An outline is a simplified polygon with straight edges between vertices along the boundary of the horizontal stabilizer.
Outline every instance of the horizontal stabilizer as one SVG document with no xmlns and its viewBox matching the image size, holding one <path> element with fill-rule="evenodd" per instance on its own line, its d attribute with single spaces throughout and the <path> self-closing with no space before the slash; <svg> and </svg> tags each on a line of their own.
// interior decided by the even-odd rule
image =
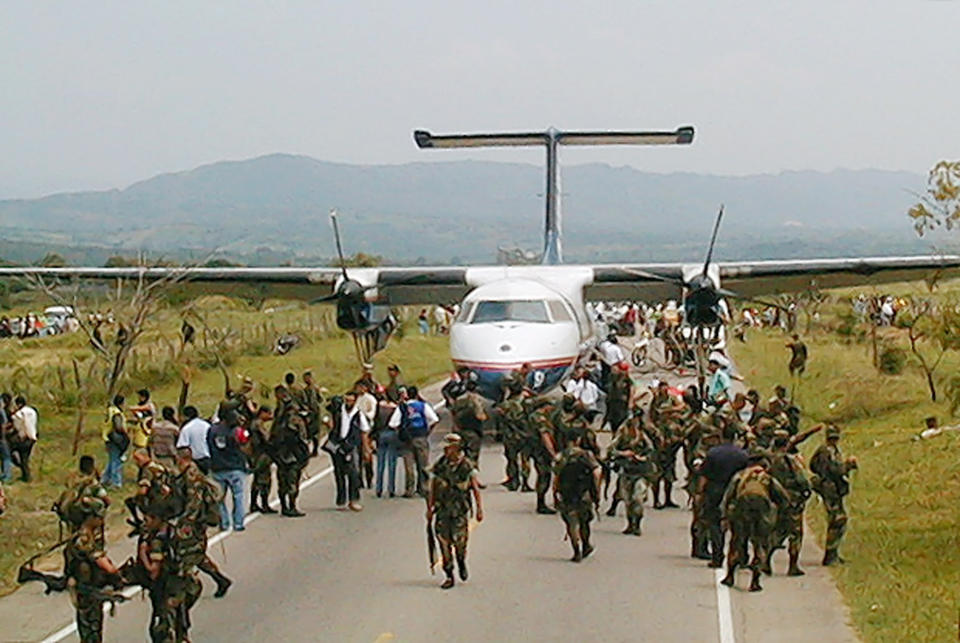
<svg viewBox="0 0 960 643">
<path fill-rule="evenodd" d="M 694 127 L 686 126 L 670 132 L 608 131 L 584 132 L 566 132 L 551 130 L 543 132 L 434 135 L 424 130 L 416 130 L 414 134 L 415 142 L 421 149 L 434 148 L 501 147 L 547 145 L 553 140 L 560 145 L 643 145 L 690 144 L 694 137 Z"/>
</svg>

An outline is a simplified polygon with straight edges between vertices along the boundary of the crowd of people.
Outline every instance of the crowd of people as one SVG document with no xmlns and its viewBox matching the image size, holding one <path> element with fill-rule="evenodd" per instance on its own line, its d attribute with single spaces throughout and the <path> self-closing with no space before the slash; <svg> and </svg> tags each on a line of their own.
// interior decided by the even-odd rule
<svg viewBox="0 0 960 643">
<path fill-rule="evenodd" d="M 788 575 L 798 575 L 804 508 L 812 491 L 821 495 L 829 517 L 824 565 L 836 563 L 846 520 L 843 501 L 856 460 L 840 454 L 838 427 L 825 426 L 826 443 L 814 454 L 807 473 L 796 447 L 824 427 L 800 430 L 800 411 L 782 386 L 765 402 L 756 390 L 733 394 L 731 364 L 721 352 L 710 353 L 706 386 L 678 389 L 658 379 L 643 386 L 634 380 L 624 352 L 613 335 L 598 347 L 595 368 L 581 366 L 564 384 L 562 397 L 535 393 L 536 372 L 528 364 L 507 376 L 492 410 L 480 394 L 479 377 L 468 369 L 459 369 L 440 391 L 453 419 L 452 431 L 443 437 L 443 455 L 431 465 L 429 437 L 440 417 L 414 386 L 405 385 L 398 365 L 388 367 L 389 382 L 377 383 L 370 364 L 347 392 L 329 397 L 308 372 L 288 375 L 273 388 L 273 405 L 259 404 L 253 379 L 245 378 L 236 390 L 228 390 L 210 418 L 203 418 L 194 406 L 157 408 L 148 390 L 139 390 L 133 406 L 118 394 L 109 405 L 101 435 L 108 459 L 101 475 L 90 456 L 81 457 L 79 475 L 71 481 L 56 508 L 70 535 L 64 540 L 64 575 L 46 575 L 25 564 L 20 580 L 41 580 L 54 589 L 69 588 L 74 595 L 81 640 L 100 641 L 104 601 L 123 600 L 119 588 L 136 584 L 150 592 L 153 611 L 149 628 L 152 640 L 187 640 L 191 609 L 202 591 L 197 572 L 207 573 L 217 584 L 216 596 L 224 596 L 232 583 L 206 554 L 208 528 L 243 532 L 248 513 L 277 513 L 270 500 L 275 477 L 281 517 L 303 517 L 297 501 L 306 463 L 322 449 L 333 461 L 337 509 L 361 512 L 361 488 L 369 488 L 378 496 L 421 496 L 425 501 L 432 556 L 438 547 L 446 590 L 468 577 L 466 556 L 470 516 L 483 520 L 479 464 L 485 431 L 493 427 L 506 459 L 504 487 L 535 495 L 535 513 L 561 515 L 575 562 L 592 555 L 591 523 L 613 489 L 607 515 L 615 516 L 623 503 L 627 535 L 640 536 L 648 492 L 656 510 L 678 506 L 673 495 L 681 456 L 686 469 L 685 490 L 692 510 L 690 555 L 729 569 L 724 582 L 733 585 L 738 567 L 752 570 L 750 590 L 759 590 L 761 573 L 771 573 L 772 553 L 786 545 L 789 556 Z M 136 557 L 117 567 L 107 555 L 103 520 L 110 501 L 107 488 L 122 486 L 127 451 L 138 468 L 136 491 L 124 501 L 137 542 Z M 35 441 L 37 414 L 19 397 L 10 407 L 13 426 L 32 425 Z M 397 461 L 403 459 L 404 493 L 398 494 Z M 601 448 L 598 430 L 613 434 L 607 448 Z M 794 336 L 793 358 L 802 343 Z"/>
</svg>

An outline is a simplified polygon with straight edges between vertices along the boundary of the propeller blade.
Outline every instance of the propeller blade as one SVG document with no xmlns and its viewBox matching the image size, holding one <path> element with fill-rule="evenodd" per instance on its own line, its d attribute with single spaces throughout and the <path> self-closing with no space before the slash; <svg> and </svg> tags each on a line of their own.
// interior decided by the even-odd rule
<svg viewBox="0 0 960 643">
<path fill-rule="evenodd" d="M 338 221 L 338 217 L 336 209 L 332 209 L 330 212 L 330 218 L 334 233 L 336 247 L 343 277 L 345 280 L 348 278 L 344 254 L 343 254 L 341 238 Z"/>
<path fill-rule="evenodd" d="M 308 304 L 311 305 L 333 301 L 339 298 L 340 294 L 336 292 L 329 295 L 314 299 L 309 301 Z"/>
<path fill-rule="evenodd" d="M 702 272 L 705 276 L 707 274 L 709 265 L 712 259 L 712 255 L 723 215 L 724 211 L 724 206 L 721 204 L 715 223 Z"/>
</svg>

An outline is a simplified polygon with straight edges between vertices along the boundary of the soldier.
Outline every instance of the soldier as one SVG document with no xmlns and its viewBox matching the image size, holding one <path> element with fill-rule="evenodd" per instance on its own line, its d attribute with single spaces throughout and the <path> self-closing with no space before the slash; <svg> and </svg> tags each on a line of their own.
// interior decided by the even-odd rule
<svg viewBox="0 0 960 643">
<path fill-rule="evenodd" d="M 318 455 L 322 411 L 324 403 L 323 393 L 316 385 L 311 371 L 307 371 L 302 374 L 303 384 L 303 404 L 307 415 L 305 419 L 308 438 L 312 445 L 311 457 Z"/>
<path fill-rule="evenodd" d="M 546 505 L 546 493 L 551 488 L 552 466 L 558 452 L 554 435 L 554 429 L 551 419 L 554 409 L 550 400 L 544 397 L 529 398 L 526 404 L 527 419 L 524 428 L 524 450 L 533 460 L 537 476 L 535 488 L 537 499 L 537 514 L 555 514 L 556 510 Z"/>
<path fill-rule="evenodd" d="M 249 441 L 246 446 L 250 463 L 250 469 L 253 475 L 250 506 L 250 513 L 258 511 L 265 514 L 278 513 L 268 505 L 272 484 L 272 470 L 273 460 L 271 453 L 270 431 L 267 423 L 273 419 L 272 409 L 268 406 L 260 406 L 256 415 L 248 424 Z"/>
<path fill-rule="evenodd" d="M 385 388 L 384 392 L 386 399 L 395 404 L 400 401 L 400 396 L 399 391 L 404 385 L 400 367 L 396 363 L 387 367 L 387 372 L 389 377 L 389 381 Z"/>
<path fill-rule="evenodd" d="M 627 362 L 620 362 L 611 370 L 607 391 L 606 411 L 601 426 L 609 425 L 611 433 L 615 435 L 621 424 L 628 418 L 629 405 L 632 395 L 632 382 L 629 372 L 629 366 Z"/>
<path fill-rule="evenodd" d="M 467 458 L 473 462 L 475 467 L 479 468 L 479 458 L 482 442 L 484 422 L 488 419 L 481 397 L 478 392 L 478 382 L 476 374 L 470 372 L 465 384 L 465 393 L 456 400 L 450 410 L 455 422 L 456 430 L 461 437 L 463 450 Z M 485 487 L 481 485 L 481 489 Z"/>
<path fill-rule="evenodd" d="M 284 386 L 276 386 L 275 393 L 277 408 L 271 428 L 270 441 L 271 451 L 277 466 L 277 478 L 279 495 L 281 503 L 281 515 L 288 517 L 301 517 L 305 515 L 296 506 L 302 472 L 309 457 L 306 429 L 300 413 L 300 407 Z"/>
<path fill-rule="evenodd" d="M 788 365 L 788 369 L 791 377 L 800 377 L 804 373 L 806 363 L 808 356 L 808 351 L 805 343 L 801 341 L 798 334 L 792 334 L 792 341 L 787 343 L 786 347 L 791 350 L 791 358 Z"/>
<path fill-rule="evenodd" d="M 778 429 L 774 433 L 771 449 L 769 473 L 779 482 L 786 492 L 788 501 L 779 512 L 770 547 L 763 571 L 768 574 L 772 572 L 770 559 L 774 551 L 782 547 L 784 540 L 788 540 L 789 567 L 787 572 L 789 576 L 799 576 L 805 574 L 798 566 L 803 537 L 803 516 L 806 504 L 811 492 L 810 484 L 803 470 L 803 464 L 795 446 L 817 431 L 821 430 L 822 424 L 795 438 L 791 438 L 790 433 L 783 429 Z"/>
<path fill-rule="evenodd" d="M 710 567 L 719 568 L 723 565 L 725 532 L 722 525 L 722 501 L 729 482 L 736 472 L 746 467 L 748 462 L 748 453 L 733 443 L 735 437 L 731 428 L 725 427 L 721 444 L 713 446 L 708 450 L 699 470 L 701 477 L 698 490 L 703 496 L 701 517 L 707 529 L 711 556 Z"/>
<path fill-rule="evenodd" d="M 142 515 L 153 514 L 161 514 L 166 518 L 172 517 L 182 509 L 182 499 L 177 495 L 171 483 L 172 479 L 172 472 L 158 462 L 152 459 L 147 449 L 136 449 L 133 455 L 133 460 L 139 466 L 137 492 L 125 500 L 125 504 L 131 513 L 133 520 L 131 524 L 136 528 L 140 527 Z"/>
<path fill-rule="evenodd" d="M 653 485 L 654 509 L 660 509 L 666 507 L 679 507 L 671 500 L 672 488 L 676 478 L 676 461 L 678 453 L 683 444 L 683 431 L 679 421 L 684 409 L 683 403 L 670 395 L 664 382 L 659 382 L 650 407 L 649 416 L 651 420 L 652 437 L 656 448 L 656 477 Z M 663 490 L 664 500 L 661 504 L 660 495 L 661 486 Z"/>
<path fill-rule="evenodd" d="M 217 586 L 214 597 L 219 598 L 225 595 L 232 583 L 207 554 L 207 532 L 208 528 L 219 524 L 219 503 L 222 493 L 221 489 L 206 476 L 202 472 L 193 460 L 189 447 L 180 447 L 177 452 L 176 464 L 178 473 L 176 481 L 184 498 L 184 509 L 177 519 L 176 532 L 177 554 L 188 568 L 196 567 L 214 580 Z"/>
<path fill-rule="evenodd" d="M 573 551 L 572 562 L 579 562 L 593 552 L 594 548 L 590 542 L 590 523 L 594 518 L 593 509 L 599 506 L 599 497 L 602 469 L 593 452 L 581 446 L 585 438 L 571 440 L 554 465 L 554 477 L 553 486 L 554 502 L 566 526 L 567 535 L 570 540 Z"/>
<path fill-rule="evenodd" d="M 697 456 L 692 460 L 689 471 L 691 495 L 691 557 L 703 560 L 711 560 L 710 547 L 711 529 L 710 512 L 706 510 L 707 496 L 707 481 L 702 471 L 706 456 L 710 449 L 722 443 L 720 431 L 708 431 L 702 438 L 697 450 Z"/>
<path fill-rule="evenodd" d="M 435 528 L 440 547 L 443 568 L 446 578 L 440 588 L 447 589 L 454 587 L 454 551 L 461 581 L 466 581 L 468 577 L 466 561 L 468 534 L 468 518 L 471 508 L 471 496 L 476 505 L 475 515 L 478 522 L 484 519 L 477 471 L 472 462 L 464 454 L 461 446 L 462 440 L 457 433 L 449 433 L 444 438 L 444 454 L 433 465 L 427 500 L 426 518 L 429 525 L 436 518 Z"/>
<path fill-rule="evenodd" d="M 643 506 L 647 491 L 646 477 L 653 465 L 654 448 L 649 438 L 637 424 L 643 420 L 635 417 L 622 426 L 614 442 L 610 447 L 608 453 L 619 470 L 617 489 L 619 498 L 624 502 L 626 509 L 627 525 L 622 533 L 626 534 L 641 535 L 641 523 L 643 516 Z"/>
<path fill-rule="evenodd" d="M 600 451 L 596 441 L 596 435 L 590 427 L 590 423 L 586 416 L 586 410 L 583 404 L 576 399 L 572 394 L 567 393 L 563 397 L 560 404 L 553 412 L 551 419 L 554 430 L 553 434 L 557 450 L 562 451 L 571 443 L 578 443 L 593 453 L 595 457 L 600 458 Z"/>
<path fill-rule="evenodd" d="M 239 391 L 228 390 L 225 400 L 221 403 L 218 415 L 222 417 L 226 413 L 231 410 L 237 413 L 243 426 L 249 426 L 249 422 L 255 417 L 257 409 L 257 404 L 253 399 L 255 385 L 251 377 L 244 377 L 242 381 L 241 387 Z"/>
<path fill-rule="evenodd" d="M 504 453 L 506 460 L 506 480 L 502 483 L 508 490 L 515 491 L 522 487 L 523 491 L 531 491 L 528 481 L 530 470 L 529 460 L 524 454 L 524 449 L 526 413 L 523 405 L 524 391 L 522 383 L 518 381 L 512 381 L 509 386 L 507 399 L 499 403 L 496 408 L 498 428 L 504 445 Z"/>
<path fill-rule="evenodd" d="M 532 393 L 529 387 L 529 378 L 532 371 L 532 365 L 529 363 L 523 363 L 520 368 L 512 371 L 503 378 L 502 383 L 502 394 L 501 399 L 505 401 L 511 394 L 511 390 L 518 384 L 521 390 L 525 390 Z"/>
<path fill-rule="evenodd" d="M 137 548 L 138 561 L 143 568 L 149 581 L 146 588 L 149 592 L 153 609 L 149 630 L 152 642 L 160 643 L 187 641 L 190 623 L 189 611 L 199 598 L 203 588 L 193 569 L 187 568 L 176 553 L 176 538 L 172 525 L 156 515 L 147 513 Z"/>
<path fill-rule="evenodd" d="M 70 534 L 64 551 L 66 587 L 70 590 L 75 609 L 79 637 L 82 643 L 98 643 L 102 640 L 103 618 L 103 605 L 109 598 L 101 589 L 107 585 L 120 586 L 119 571 L 105 552 L 104 520 L 110 501 L 103 486 L 99 481 L 92 456 L 82 456 L 79 463 L 80 475 L 60 497 L 54 507 L 61 519 L 68 527 Z"/>
<path fill-rule="evenodd" d="M 778 509 L 790 503 L 786 492 L 776 479 L 768 473 L 765 457 L 758 455 L 751 455 L 749 466 L 732 476 L 721 503 L 724 518 L 729 523 L 731 535 L 727 574 L 721 582 L 728 586 L 734 586 L 736 567 L 746 565 L 748 554 L 748 544 L 752 549 L 753 557 L 749 563 L 752 573 L 750 592 L 763 590 L 760 584 L 761 567 L 767 559 L 767 550 L 775 523 Z"/>
<path fill-rule="evenodd" d="M 858 467 L 857 459 L 853 456 L 844 459 L 838 445 L 840 437 L 840 429 L 834 425 L 827 425 L 825 432 L 825 443 L 818 448 L 811 459 L 810 468 L 814 475 L 811 480 L 811 486 L 822 498 L 827 514 L 827 531 L 825 545 L 825 553 L 822 564 L 827 566 L 844 560 L 838 555 L 838 549 L 846 529 L 847 516 L 842 499 L 849 493 L 849 482 L 846 475 Z"/>
</svg>

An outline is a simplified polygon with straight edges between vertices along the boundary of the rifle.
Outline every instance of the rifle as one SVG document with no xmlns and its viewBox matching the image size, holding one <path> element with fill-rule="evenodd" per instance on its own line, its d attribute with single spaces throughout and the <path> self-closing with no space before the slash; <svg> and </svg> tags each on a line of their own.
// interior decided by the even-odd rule
<svg viewBox="0 0 960 643">
<path fill-rule="evenodd" d="M 18 571 L 17 580 L 19 584 L 36 581 L 42 582 L 46 585 L 45 594 L 53 592 L 63 592 L 67 587 L 67 577 L 64 575 L 57 575 L 40 572 L 33 568 L 34 561 L 41 557 L 46 555 L 67 544 L 72 538 L 72 536 L 60 540 L 53 545 L 39 552 L 31 557 L 21 565 Z"/>
<path fill-rule="evenodd" d="M 437 562 L 437 550 L 436 539 L 434 531 L 433 521 L 431 520 L 427 522 L 426 531 L 428 554 L 428 561 L 430 565 L 431 576 L 435 574 L 435 569 Z"/>
</svg>

